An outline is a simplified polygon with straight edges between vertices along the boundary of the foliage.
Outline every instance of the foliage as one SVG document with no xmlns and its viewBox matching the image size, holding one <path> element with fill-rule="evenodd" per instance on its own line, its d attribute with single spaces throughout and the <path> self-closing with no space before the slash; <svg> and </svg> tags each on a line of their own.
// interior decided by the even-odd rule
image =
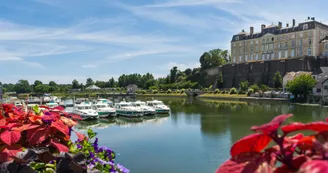
<svg viewBox="0 0 328 173">
<path fill-rule="evenodd" d="M 307 99 L 307 97 L 308 93 L 309 93 L 316 83 L 315 79 L 310 75 L 306 74 L 302 74 L 299 76 L 295 77 L 292 81 L 288 81 L 286 86 L 287 90 L 297 97 L 299 96 L 305 100 Z"/>
<path fill-rule="evenodd" d="M 180 95 L 181 94 L 185 93 L 185 89 L 181 89 L 180 91 Z"/>
<path fill-rule="evenodd" d="M 254 92 L 258 92 L 260 89 L 260 87 L 256 84 L 254 84 L 250 86 L 250 89 L 253 89 Z"/>
<path fill-rule="evenodd" d="M 241 94 L 246 94 L 246 91 L 239 90 L 238 93 L 238 94 L 243 95 Z"/>
<path fill-rule="evenodd" d="M 158 90 L 152 90 L 153 95 L 154 94 L 157 94 L 158 92 Z"/>
<path fill-rule="evenodd" d="M 214 93 L 217 94 L 221 91 L 219 89 L 215 89 Z"/>
<path fill-rule="evenodd" d="M 218 88 L 222 88 L 223 86 L 222 87 L 223 83 L 223 76 L 221 71 L 220 71 L 217 78 L 217 86 Z"/>
<path fill-rule="evenodd" d="M 249 86 L 249 82 L 247 81 L 243 81 L 241 82 L 240 82 L 239 86 L 241 91 L 247 91 L 247 90 Z"/>
<path fill-rule="evenodd" d="M 248 172 L 265 172 L 280 173 L 285 172 L 289 173 L 298 172 L 303 173 L 326 172 L 328 167 L 327 161 L 328 149 L 327 151 L 328 137 L 328 123 L 323 121 L 304 123 L 297 122 L 286 125 L 282 125 L 286 119 L 293 115 L 289 114 L 287 115 L 280 115 L 274 118 L 268 123 L 258 126 L 254 126 L 250 128 L 256 133 L 247 136 L 234 143 L 230 151 L 231 159 L 221 165 L 216 172 L 224 173 L 229 172 L 235 173 Z M 301 133 L 292 136 L 289 134 L 305 130 L 315 132 L 308 135 Z M 271 141 L 275 144 L 268 146 Z"/>
<path fill-rule="evenodd" d="M 72 88 L 75 89 L 79 89 L 80 87 L 79 83 L 75 78 L 72 82 Z"/>
<path fill-rule="evenodd" d="M 32 90 L 31 86 L 30 86 L 28 81 L 26 80 L 19 80 L 16 84 L 14 88 L 14 90 L 18 93 L 28 93 L 32 91 Z"/>
<path fill-rule="evenodd" d="M 263 84 L 260 86 L 260 90 L 264 92 L 269 90 L 269 87 L 267 85 Z"/>
<path fill-rule="evenodd" d="M 217 66 L 223 65 L 227 62 L 228 56 L 228 52 L 227 50 L 215 49 L 214 49 L 207 52 L 205 52 L 201 55 L 200 60 L 201 68 L 204 69 Z"/>
<path fill-rule="evenodd" d="M 55 172 L 83 172 L 97 170 L 103 172 L 114 172 L 116 171 L 120 173 L 129 172 L 126 168 L 118 164 L 114 164 L 115 153 L 111 152 L 105 147 L 95 147 L 97 142 L 90 141 L 94 136 L 90 130 L 88 138 L 81 134 L 73 130 L 73 127 L 81 117 L 64 112 L 62 107 L 49 108 L 45 106 L 40 107 L 36 106 L 28 110 L 16 107 L 10 104 L 2 104 L 0 107 L 0 159 L 1 172 Z M 76 134 L 78 138 L 78 142 L 74 143 L 70 140 L 72 132 Z M 95 157 L 91 157 L 90 151 L 94 153 Z M 93 150 L 89 146 L 94 146 Z M 106 149 L 106 151 L 100 149 Z"/>
<path fill-rule="evenodd" d="M 237 89 L 235 88 L 231 88 L 229 93 L 232 94 L 237 94 Z"/>
<path fill-rule="evenodd" d="M 172 93 L 171 89 L 168 89 L 166 93 L 168 94 Z"/>
<path fill-rule="evenodd" d="M 277 89 L 282 88 L 282 84 L 283 80 L 282 82 L 282 77 L 279 71 L 277 71 L 274 76 L 273 79 L 273 84 L 274 88 L 275 88 Z"/>
<path fill-rule="evenodd" d="M 249 96 L 254 93 L 254 90 L 251 88 L 249 88 L 247 92 L 248 97 Z"/>
</svg>

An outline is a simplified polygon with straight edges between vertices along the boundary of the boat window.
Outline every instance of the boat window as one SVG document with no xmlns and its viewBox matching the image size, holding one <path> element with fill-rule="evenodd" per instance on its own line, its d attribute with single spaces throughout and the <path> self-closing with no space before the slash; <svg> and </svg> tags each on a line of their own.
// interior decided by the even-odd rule
<svg viewBox="0 0 328 173">
<path fill-rule="evenodd" d="M 90 106 L 86 106 L 85 109 L 91 109 L 91 107 Z"/>
</svg>

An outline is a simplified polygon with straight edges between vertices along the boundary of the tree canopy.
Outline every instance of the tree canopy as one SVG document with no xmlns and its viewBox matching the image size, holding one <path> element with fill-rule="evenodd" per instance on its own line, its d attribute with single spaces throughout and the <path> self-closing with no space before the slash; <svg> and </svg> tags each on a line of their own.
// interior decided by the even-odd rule
<svg viewBox="0 0 328 173">
<path fill-rule="evenodd" d="M 306 100 L 309 93 L 312 89 L 316 83 L 316 81 L 311 75 L 307 74 L 301 74 L 301 75 L 296 77 L 292 80 L 287 82 L 286 89 L 287 87 L 287 90 L 297 97 L 299 97 L 304 100 Z"/>
<path fill-rule="evenodd" d="M 279 71 L 277 71 L 274 76 L 273 79 L 273 84 L 274 88 L 276 88 L 277 89 L 282 88 L 282 77 Z"/>
<path fill-rule="evenodd" d="M 214 49 L 207 52 L 205 52 L 201 55 L 200 60 L 201 68 L 204 69 L 217 66 L 224 65 L 229 59 L 229 57 L 228 50 Z"/>
</svg>

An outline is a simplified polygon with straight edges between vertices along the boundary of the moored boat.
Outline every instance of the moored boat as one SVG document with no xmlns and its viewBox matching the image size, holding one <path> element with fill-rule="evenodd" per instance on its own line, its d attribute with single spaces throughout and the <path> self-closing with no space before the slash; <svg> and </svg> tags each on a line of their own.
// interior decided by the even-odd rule
<svg viewBox="0 0 328 173">
<path fill-rule="evenodd" d="M 156 114 L 156 110 L 154 108 L 147 105 L 146 106 L 146 102 L 138 101 L 134 102 L 132 102 L 132 105 L 137 108 L 140 108 L 143 113 L 143 115 L 148 116 L 154 115 Z"/>
<path fill-rule="evenodd" d="M 106 99 L 99 99 L 92 105 L 93 109 L 97 111 L 100 118 L 106 118 L 111 116 L 115 116 L 116 111 L 115 108 L 109 106 L 109 105 Z"/>
<path fill-rule="evenodd" d="M 153 107 L 156 111 L 157 114 L 169 114 L 170 112 L 170 108 L 163 103 L 162 101 L 156 100 L 151 100 L 153 101 L 148 101 L 146 102 L 148 106 L 149 106 Z"/>
<path fill-rule="evenodd" d="M 132 105 L 132 104 L 128 102 L 122 101 L 123 102 L 116 103 L 115 106 L 116 111 L 116 115 L 130 117 L 139 117 L 143 116 L 143 114 L 141 110 L 133 106 Z"/>
<path fill-rule="evenodd" d="M 82 102 L 81 104 L 77 104 L 74 106 L 74 110 L 72 112 L 73 114 L 77 114 L 77 115 L 81 116 L 82 120 L 96 119 L 99 118 L 98 112 L 92 109 L 92 105 L 88 102 Z"/>
</svg>

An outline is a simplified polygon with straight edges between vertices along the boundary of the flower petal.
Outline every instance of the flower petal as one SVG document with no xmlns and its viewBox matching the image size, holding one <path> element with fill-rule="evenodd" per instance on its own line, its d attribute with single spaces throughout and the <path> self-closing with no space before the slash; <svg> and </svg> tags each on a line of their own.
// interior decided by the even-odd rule
<svg viewBox="0 0 328 173">
<path fill-rule="evenodd" d="M 288 125 L 281 127 L 282 131 L 286 134 L 297 131 L 302 130 L 310 130 L 318 132 L 327 131 L 328 131 L 328 123 L 319 121 L 320 122 L 314 122 L 305 124 L 296 122 L 297 123 L 292 123 Z"/>
<path fill-rule="evenodd" d="M 259 152 L 262 150 L 270 143 L 271 139 L 270 137 L 264 134 L 251 134 L 241 139 L 235 143 L 232 147 L 230 152 L 232 157 L 233 157 L 241 153 L 254 152 Z"/>
<path fill-rule="evenodd" d="M 302 165 L 300 168 L 299 173 L 328 173 L 328 162 L 324 160 L 311 160 L 313 161 L 308 161 L 303 164 Z"/>
</svg>

